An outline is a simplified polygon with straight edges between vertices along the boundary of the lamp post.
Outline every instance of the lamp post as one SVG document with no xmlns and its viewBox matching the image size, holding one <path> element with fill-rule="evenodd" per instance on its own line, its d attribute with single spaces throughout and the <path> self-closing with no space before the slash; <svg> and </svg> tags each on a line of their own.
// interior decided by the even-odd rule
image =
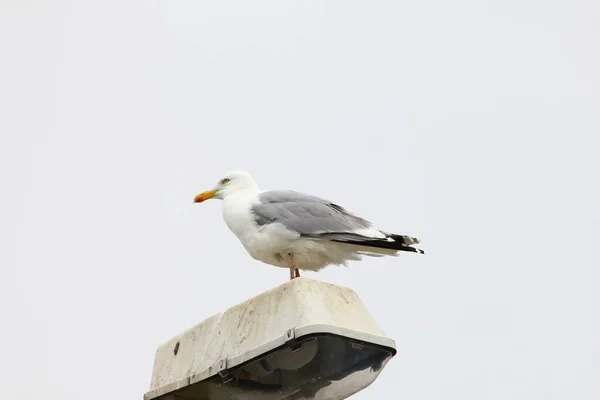
<svg viewBox="0 0 600 400">
<path fill-rule="evenodd" d="M 144 400 L 299 400 L 303 399 L 326 400 L 344 399 L 365 388 L 376 379 L 386 364 L 396 353 L 395 342 L 385 336 L 364 306 L 355 292 L 350 289 L 304 278 L 297 278 L 210 317 L 158 347 L 155 357 L 150 390 L 144 396 Z"/>
</svg>

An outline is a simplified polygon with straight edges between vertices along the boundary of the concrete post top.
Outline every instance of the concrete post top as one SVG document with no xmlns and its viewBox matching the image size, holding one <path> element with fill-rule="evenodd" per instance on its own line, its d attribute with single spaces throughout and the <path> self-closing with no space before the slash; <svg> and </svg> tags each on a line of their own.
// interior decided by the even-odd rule
<svg viewBox="0 0 600 400">
<path fill-rule="evenodd" d="M 357 294 L 351 289 L 305 278 L 296 278 L 210 317 L 161 345 L 156 351 L 150 390 L 144 397 L 148 400 L 171 391 L 203 380 L 227 368 L 231 368 L 285 344 L 288 340 L 314 333 L 331 333 L 379 344 L 395 351 L 395 342 L 386 337 L 364 306 Z"/>
</svg>

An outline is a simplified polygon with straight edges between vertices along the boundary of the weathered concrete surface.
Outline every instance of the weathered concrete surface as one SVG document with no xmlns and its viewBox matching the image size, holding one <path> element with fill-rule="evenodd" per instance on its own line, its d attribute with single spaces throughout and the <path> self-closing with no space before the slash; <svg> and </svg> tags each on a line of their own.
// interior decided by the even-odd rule
<svg viewBox="0 0 600 400">
<path fill-rule="evenodd" d="M 384 338 L 384 334 L 368 312 L 355 292 L 350 289 L 304 278 L 298 278 L 277 287 L 211 317 L 165 343 L 158 348 L 155 358 L 150 391 L 169 384 L 173 389 L 173 384 L 178 381 L 177 386 L 182 386 L 205 379 L 222 369 L 221 361 L 237 357 L 268 342 L 284 338 L 288 330 L 293 328 L 298 329 L 319 325 L 328 325 L 360 332 L 377 337 Z"/>
</svg>

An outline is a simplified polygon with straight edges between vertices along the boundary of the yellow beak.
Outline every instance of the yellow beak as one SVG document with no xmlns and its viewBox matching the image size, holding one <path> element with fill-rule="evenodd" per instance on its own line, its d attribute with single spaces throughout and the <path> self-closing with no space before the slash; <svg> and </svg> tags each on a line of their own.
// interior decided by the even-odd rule
<svg viewBox="0 0 600 400">
<path fill-rule="evenodd" d="M 208 190 L 210 191 L 205 191 L 196 195 L 194 199 L 194 203 L 200 203 L 213 197 L 217 192 L 217 190 Z"/>
</svg>

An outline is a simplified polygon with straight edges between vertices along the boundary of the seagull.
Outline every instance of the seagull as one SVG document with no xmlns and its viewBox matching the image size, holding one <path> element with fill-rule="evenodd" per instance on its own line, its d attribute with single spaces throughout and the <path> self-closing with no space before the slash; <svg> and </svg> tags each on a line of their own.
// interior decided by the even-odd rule
<svg viewBox="0 0 600 400">
<path fill-rule="evenodd" d="M 237 237 L 252 258 L 273 266 L 289 269 L 290 280 L 300 277 L 300 270 L 318 271 L 330 265 L 347 265 L 347 261 L 359 261 L 364 256 L 378 257 L 398 255 L 400 251 L 424 254 L 424 250 L 412 246 L 420 243 L 419 239 L 410 236 L 391 233 L 375 228 L 372 223 L 348 211 L 339 205 L 318 197 L 290 190 L 279 190 L 261 191 L 249 173 L 242 171 L 231 171 L 220 180 L 212 190 L 202 192 L 195 196 L 194 203 L 201 203 L 210 199 L 219 199 L 223 201 L 222 216 L 227 226 Z"/>
</svg>

